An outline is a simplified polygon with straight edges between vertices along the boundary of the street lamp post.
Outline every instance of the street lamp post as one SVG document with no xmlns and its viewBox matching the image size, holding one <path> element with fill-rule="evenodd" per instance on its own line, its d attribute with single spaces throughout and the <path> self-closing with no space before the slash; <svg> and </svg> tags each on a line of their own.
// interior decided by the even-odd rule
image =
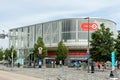
<svg viewBox="0 0 120 80">
<path fill-rule="evenodd" d="M 14 64 L 14 56 L 13 51 L 14 47 L 12 46 L 11 58 L 11 66 L 13 70 Z"/>
<path fill-rule="evenodd" d="M 13 67 L 13 50 L 11 55 L 12 59 L 12 69 Z"/>
<path fill-rule="evenodd" d="M 5 54 L 3 54 L 3 66 L 5 63 Z"/>
<path fill-rule="evenodd" d="M 90 37 L 89 39 L 90 35 L 89 37 L 90 31 L 90 23 L 89 25 L 90 21 L 90 19 L 91 18 L 87 17 L 83 19 L 87 19 L 88 21 L 88 46 L 87 50 L 88 60 L 88 74 L 90 70 L 89 69 L 89 63 L 90 51 L 90 44 L 89 46 Z"/>
</svg>

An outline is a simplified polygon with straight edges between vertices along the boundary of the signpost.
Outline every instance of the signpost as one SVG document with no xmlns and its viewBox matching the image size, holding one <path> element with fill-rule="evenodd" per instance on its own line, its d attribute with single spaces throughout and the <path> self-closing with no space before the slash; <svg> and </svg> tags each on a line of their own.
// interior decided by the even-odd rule
<svg viewBox="0 0 120 80">
<path fill-rule="evenodd" d="M 38 67 L 41 68 L 42 66 L 42 49 L 44 48 L 40 47 L 37 49 L 39 50 L 38 54 L 39 64 L 38 62 Z"/>
<path fill-rule="evenodd" d="M 89 39 L 90 35 L 89 37 L 90 31 L 90 18 L 88 17 L 83 19 L 88 19 L 87 25 L 86 28 L 87 26 L 88 36 L 88 45 L 87 54 L 90 54 L 90 47 L 89 42 L 90 40 Z M 88 59 L 88 74 L 89 72 L 89 57 Z"/>
<path fill-rule="evenodd" d="M 13 50 L 11 54 L 12 60 L 12 69 L 13 67 L 13 63 L 14 65 L 13 58 Z"/>
<path fill-rule="evenodd" d="M 111 59 L 112 71 L 110 73 L 110 78 L 114 80 L 117 80 L 118 79 L 118 75 L 115 69 L 115 54 L 114 50 L 111 54 Z"/>
<path fill-rule="evenodd" d="M 3 54 L 3 66 L 5 62 L 5 54 Z"/>
<path fill-rule="evenodd" d="M 115 53 L 114 50 L 111 54 L 111 58 L 112 64 L 112 71 L 115 70 Z"/>
<path fill-rule="evenodd" d="M 89 62 L 90 64 L 89 60 L 90 56 L 89 50 L 87 50 L 87 54 L 86 55 L 88 62 L 88 74 L 90 70 L 89 67 Z"/>
</svg>

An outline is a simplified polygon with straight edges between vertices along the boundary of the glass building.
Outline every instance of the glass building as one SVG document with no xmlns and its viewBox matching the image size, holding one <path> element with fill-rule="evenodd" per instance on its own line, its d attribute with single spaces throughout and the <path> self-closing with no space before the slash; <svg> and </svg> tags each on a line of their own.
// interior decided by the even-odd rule
<svg viewBox="0 0 120 80">
<path fill-rule="evenodd" d="M 11 29 L 9 31 L 9 46 L 15 46 L 13 47 L 17 50 L 17 54 L 18 60 L 22 65 L 24 63 L 25 57 L 26 59 L 28 55 L 31 54 L 30 49 L 32 49 L 38 38 L 40 36 L 42 37 L 45 44 L 47 48 L 48 52 L 48 57 L 51 56 L 55 56 L 55 51 L 59 42 L 62 40 L 63 40 L 65 45 L 68 46 L 69 50 L 69 58 L 78 58 L 80 57 L 85 58 L 86 52 L 88 45 L 88 20 L 83 18 L 69 18 L 65 19 L 60 19 L 58 20 L 41 23 L 30 25 L 22 27 Z M 117 34 L 116 27 L 116 23 L 110 20 L 98 18 L 90 18 L 89 20 L 90 31 L 89 38 L 91 38 L 91 33 L 99 28 L 100 28 L 100 24 L 104 23 L 105 26 L 111 29 L 115 36 Z"/>
</svg>

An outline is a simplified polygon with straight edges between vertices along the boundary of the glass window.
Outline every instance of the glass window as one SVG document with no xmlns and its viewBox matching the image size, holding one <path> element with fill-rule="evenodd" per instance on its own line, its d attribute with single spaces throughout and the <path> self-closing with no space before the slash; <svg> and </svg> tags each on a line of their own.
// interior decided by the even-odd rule
<svg viewBox="0 0 120 80">
<path fill-rule="evenodd" d="M 51 24 L 49 23 L 45 23 L 47 24 L 43 24 L 43 34 L 50 34 L 52 32 L 51 29 Z"/>
<path fill-rule="evenodd" d="M 37 43 L 38 37 L 42 37 L 42 24 L 37 24 L 35 30 L 35 34 L 36 38 L 35 40 Z"/>
<path fill-rule="evenodd" d="M 58 33 L 59 31 L 59 25 L 57 25 L 57 22 L 52 22 L 52 33 Z"/>
<path fill-rule="evenodd" d="M 81 39 L 87 39 L 88 37 L 87 31 L 81 31 L 79 32 L 78 33 L 78 38 Z"/>
<path fill-rule="evenodd" d="M 59 41 L 59 34 L 52 34 L 52 43 L 58 43 Z"/>
<path fill-rule="evenodd" d="M 43 36 L 44 43 L 49 44 L 51 43 L 51 36 L 49 35 L 43 34 L 44 38 Z"/>
<path fill-rule="evenodd" d="M 75 31 L 76 29 L 76 21 L 74 20 L 63 20 L 62 23 L 62 32 L 66 32 Z"/>
<path fill-rule="evenodd" d="M 68 40 L 74 39 L 75 41 L 76 37 L 76 33 L 74 32 L 72 33 L 62 33 L 62 40 L 64 40 L 66 42 Z"/>
</svg>

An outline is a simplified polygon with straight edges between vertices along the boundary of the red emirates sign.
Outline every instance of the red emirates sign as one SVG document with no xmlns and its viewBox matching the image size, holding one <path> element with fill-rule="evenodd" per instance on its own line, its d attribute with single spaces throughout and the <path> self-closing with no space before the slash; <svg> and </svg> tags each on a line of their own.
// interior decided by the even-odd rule
<svg viewBox="0 0 120 80">
<path fill-rule="evenodd" d="M 89 29 L 88 26 L 88 22 L 83 22 L 80 26 L 82 30 L 89 30 L 87 29 L 92 30 L 97 30 L 98 28 L 98 27 L 97 23 L 93 22 L 90 22 L 89 25 Z"/>
</svg>

